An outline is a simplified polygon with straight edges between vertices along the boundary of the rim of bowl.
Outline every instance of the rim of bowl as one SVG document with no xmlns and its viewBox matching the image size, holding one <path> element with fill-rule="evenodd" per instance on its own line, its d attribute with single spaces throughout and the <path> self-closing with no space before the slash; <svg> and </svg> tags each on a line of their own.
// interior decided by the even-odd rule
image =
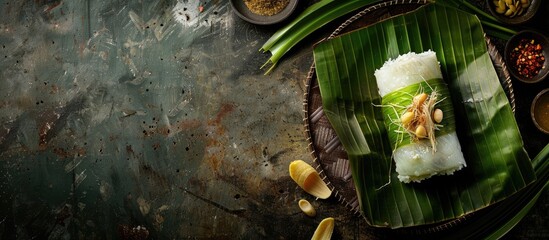
<svg viewBox="0 0 549 240">
<path fill-rule="evenodd" d="M 512 76 L 522 82 L 527 83 L 536 83 L 540 82 L 546 78 L 549 74 L 549 59 L 547 59 L 549 56 L 549 41 L 547 37 L 540 33 L 532 30 L 523 30 L 514 35 L 509 39 L 505 45 L 504 54 L 505 61 Z M 523 38 L 532 38 L 537 41 L 541 43 L 543 48 L 542 52 L 545 56 L 544 67 L 535 77 L 531 78 L 526 78 L 520 75 L 516 70 L 510 59 L 510 52 L 512 48 L 519 42 L 517 41 Z"/>
<path fill-rule="evenodd" d="M 543 96 L 547 94 L 549 94 L 549 88 L 545 88 L 535 96 L 534 100 L 532 101 L 531 108 L 531 112 L 530 110 L 532 120 L 535 126 L 542 132 L 546 134 L 549 134 L 549 129 L 545 129 L 541 127 L 536 119 L 535 111 L 534 111 L 537 105 L 539 99 Z"/>
</svg>

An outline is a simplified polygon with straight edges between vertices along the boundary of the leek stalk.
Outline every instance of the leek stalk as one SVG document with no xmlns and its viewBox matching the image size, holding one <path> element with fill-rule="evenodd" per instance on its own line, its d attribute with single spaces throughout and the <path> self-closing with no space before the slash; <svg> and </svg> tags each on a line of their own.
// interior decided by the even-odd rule
<svg viewBox="0 0 549 240">
<path fill-rule="evenodd" d="M 315 12 L 319 9 L 323 7 L 327 4 L 333 2 L 333 0 L 323 0 L 310 6 L 299 15 L 296 19 L 292 21 L 292 23 L 287 25 L 283 28 L 279 30 L 266 41 L 263 45 L 260 50 L 264 52 L 269 51 L 275 43 L 293 33 L 298 27 L 297 25 L 303 24 L 304 21 L 308 21 L 315 17 Z"/>
<path fill-rule="evenodd" d="M 266 66 L 272 64 L 265 74 L 269 74 L 276 66 L 279 60 L 289 51 L 306 37 L 328 23 L 340 17 L 373 3 L 376 0 L 353 0 L 343 1 L 323 0 L 316 4 L 312 5 L 286 27 L 283 28 L 278 31 L 265 43 L 261 49 L 265 52 L 270 51 L 272 55 L 266 63 L 261 68 Z"/>
</svg>

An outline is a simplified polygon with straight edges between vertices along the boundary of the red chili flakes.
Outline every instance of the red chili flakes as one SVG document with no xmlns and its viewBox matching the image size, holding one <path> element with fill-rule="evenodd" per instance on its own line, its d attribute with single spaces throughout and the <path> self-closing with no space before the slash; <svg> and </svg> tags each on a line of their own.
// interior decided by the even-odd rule
<svg viewBox="0 0 549 240">
<path fill-rule="evenodd" d="M 531 78 L 535 77 L 544 66 L 545 57 L 543 54 L 543 48 L 540 44 L 535 42 L 535 40 L 522 39 L 517 46 L 511 52 L 511 61 L 514 65 L 513 67 L 517 70 L 520 75 L 527 78 Z"/>
</svg>

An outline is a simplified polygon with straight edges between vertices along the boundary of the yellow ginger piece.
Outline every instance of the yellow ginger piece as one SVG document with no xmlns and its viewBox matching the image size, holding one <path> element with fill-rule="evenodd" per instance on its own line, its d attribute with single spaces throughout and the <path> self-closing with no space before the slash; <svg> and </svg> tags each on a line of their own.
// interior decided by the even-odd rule
<svg viewBox="0 0 549 240">
<path fill-rule="evenodd" d="M 301 210 L 307 215 L 311 217 L 315 217 L 316 215 L 316 211 L 315 209 L 310 202 L 304 199 L 300 199 L 302 200 L 299 200 L 298 204 Z"/>
<path fill-rule="evenodd" d="M 290 163 L 289 168 L 290 177 L 305 191 L 310 194 L 318 198 L 326 199 L 330 196 L 332 192 L 324 181 L 320 178 L 319 174 L 313 167 L 302 160 L 296 160 Z"/>
<path fill-rule="evenodd" d="M 334 227 L 334 219 L 330 217 L 322 220 L 319 224 L 312 237 L 312 240 L 327 240 L 331 239 Z"/>
</svg>

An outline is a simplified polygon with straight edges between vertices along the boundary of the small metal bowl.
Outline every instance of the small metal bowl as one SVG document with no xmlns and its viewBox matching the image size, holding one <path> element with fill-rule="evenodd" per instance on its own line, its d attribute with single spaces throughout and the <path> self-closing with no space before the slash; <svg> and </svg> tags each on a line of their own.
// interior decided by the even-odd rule
<svg viewBox="0 0 549 240">
<path fill-rule="evenodd" d="M 529 6 L 525 9 L 523 11 L 520 15 L 518 15 L 511 17 L 505 16 L 504 14 L 496 12 L 496 6 L 493 1 L 500 1 L 498 0 L 487 0 L 486 3 L 488 8 L 490 12 L 495 18 L 504 23 L 512 25 L 516 25 L 525 23 L 532 19 L 536 14 L 538 10 L 542 0 L 529 0 L 530 2 Z M 504 1 L 506 0 L 501 0 Z"/>
<path fill-rule="evenodd" d="M 296 8 L 298 4 L 298 0 L 290 0 L 287 6 L 283 10 L 278 13 L 274 15 L 270 16 L 259 15 L 252 12 L 246 5 L 243 0 L 230 0 L 230 3 L 235 13 L 242 19 L 250 23 L 260 25 L 269 25 L 279 23 L 285 20 L 293 13 Z"/>
<path fill-rule="evenodd" d="M 547 59 L 549 56 L 549 42 L 547 38 L 543 35 L 534 31 L 526 30 L 518 33 L 510 38 L 507 42 L 505 46 L 504 54 L 505 62 L 512 76 L 521 81 L 527 83 L 536 83 L 541 81 L 547 77 L 549 73 L 549 59 Z M 515 47 L 517 47 L 522 39 L 526 39 L 533 40 L 537 43 L 541 44 L 542 48 L 543 48 L 542 53 L 545 58 L 543 65 L 543 67 L 536 76 L 532 77 L 525 77 L 520 74 L 517 69 L 511 58 L 511 53 Z"/>
<path fill-rule="evenodd" d="M 546 134 L 549 134 L 549 123 L 543 123 L 540 121 L 549 121 L 549 88 L 546 88 L 536 95 L 532 103 L 531 108 L 531 117 L 535 125 L 538 129 Z"/>
</svg>

